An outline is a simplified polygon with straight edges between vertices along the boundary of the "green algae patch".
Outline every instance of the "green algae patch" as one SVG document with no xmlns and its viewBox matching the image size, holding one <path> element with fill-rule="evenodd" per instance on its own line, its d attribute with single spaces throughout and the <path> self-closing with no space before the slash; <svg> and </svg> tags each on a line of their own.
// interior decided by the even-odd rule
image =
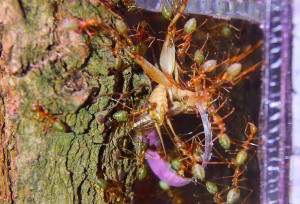
<svg viewBox="0 0 300 204">
<path fill-rule="evenodd" d="M 8 39 L 3 44 L 3 55 L 11 56 L 5 64 L 6 71 L 12 75 L 11 84 L 18 89 L 18 107 L 16 111 L 21 119 L 15 123 L 18 127 L 14 143 L 20 146 L 11 152 L 17 159 L 18 170 L 17 175 L 15 202 L 34 203 L 102 203 L 106 200 L 104 192 L 96 188 L 87 181 L 93 178 L 106 179 L 108 183 L 128 181 L 124 187 L 124 197 L 132 197 L 132 181 L 135 176 L 136 159 L 132 158 L 125 159 L 117 156 L 119 152 L 130 148 L 130 128 L 126 127 L 126 122 L 118 123 L 111 118 L 113 112 L 112 108 L 120 108 L 113 99 L 116 92 L 119 94 L 131 92 L 132 87 L 136 88 L 140 83 L 146 83 L 147 79 L 139 76 L 133 84 L 132 80 L 135 75 L 131 67 L 132 59 L 128 59 L 121 50 L 120 54 L 123 62 L 119 70 L 114 70 L 116 59 L 112 48 L 113 44 L 111 40 L 102 36 L 100 31 L 92 40 L 85 30 L 81 31 L 64 29 L 62 25 L 64 19 L 75 19 L 86 20 L 92 15 L 96 18 L 107 18 L 115 22 L 114 16 L 102 6 L 92 6 L 85 0 L 87 7 L 85 19 L 83 19 L 84 10 L 82 2 L 37 1 L 22 1 L 22 5 L 15 0 L 8 8 L 9 12 L 15 13 L 16 20 L 11 19 L 9 26 L 5 27 L 2 39 Z M 57 122 L 66 124 L 66 133 L 55 131 L 53 125 Z M 43 108 L 38 111 L 32 111 L 33 104 Z"/>
<path fill-rule="evenodd" d="M 104 124 L 98 124 L 96 120 L 92 121 L 90 128 L 91 128 L 89 132 L 89 135 L 92 139 L 94 143 L 98 143 L 99 144 L 103 143 L 105 138 L 104 137 L 103 132 L 105 128 Z"/>
<path fill-rule="evenodd" d="M 88 131 L 89 127 L 89 125 L 91 121 L 93 118 L 93 116 L 89 115 L 87 110 L 83 109 L 80 109 L 76 117 L 76 123 L 73 131 L 77 134 L 81 134 Z"/>
<path fill-rule="evenodd" d="M 86 68 L 85 69 L 90 75 L 95 76 L 104 75 L 108 75 L 107 64 L 107 62 L 109 58 L 105 59 L 102 59 L 98 56 L 97 55 L 93 55 L 89 60 Z"/>
</svg>

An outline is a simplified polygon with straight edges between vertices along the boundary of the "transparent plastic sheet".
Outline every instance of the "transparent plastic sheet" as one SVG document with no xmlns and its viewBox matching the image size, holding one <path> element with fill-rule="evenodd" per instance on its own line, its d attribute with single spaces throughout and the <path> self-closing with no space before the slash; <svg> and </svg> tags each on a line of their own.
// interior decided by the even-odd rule
<svg viewBox="0 0 300 204">
<path fill-rule="evenodd" d="M 257 22 L 257 23 L 261 21 L 264 15 L 265 9 L 265 2 L 260 0 L 256 1 L 252 0 L 247 1 L 221 0 L 190 0 L 185 11 L 186 13 L 206 15 L 213 16 L 213 17 L 227 19 L 234 18 L 246 20 L 253 22 Z M 157 12 L 161 10 L 161 0 L 136 0 L 138 6 L 150 11 L 157 11 Z M 163 0 L 163 2 L 168 2 L 167 0 Z"/>
<path fill-rule="evenodd" d="M 266 17 L 261 23 L 263 26 L 265 38 L 265 68 L 263 72 L 263 78 L 262 97 L 260 117 L 260 129 L 262 136 L 262 143 L 259 154 L 261 162 L 261 187 L 262 185 L 261 199 L 262 203 L 289 203 L 289 163 L 291 152 L 291 63 L 291 37 L 292 27 L 291 23 L 292 15 L 291 5 L 289 1 L 266 1 Z"/>
<path fill-rule="evenodd" d="M 261 175 L 261 203 L 289 203 L 289 163 L 291 152 L 291 53 L 291 39 L 292 25 L 291 27 L 292 11 L 290 1 L 273 1 L 269 0 L 265 1 L 257 0 L 259 1 L 207 0 L 190 0 L 185 13 L 208 15 L 218 18 L 228 19 L 233 18 L 243 19 L 260 24 L 264 32 L 264 55 L 265 63 L 262 75 L 262 96 L 260 116 L 260 130 L 261 140 L 258 155 L 260 161 Z M 147 10 L 161 12 L 161 0 L 136 0 L 138 6 Z"/>
<path fill-rule="evenodd" d="M 299 81 L 300 73 L 300 59 L 299 61 L 300 53 L 299 51 L 300 47 L 300 13 L 294 12 L 293 15 L 293 48 L 292 71 L 292 75 L 293 81 L 292 88 L 293 86 L 292 105 L 293 128 L 292 131 L 292 148 L 291 165 L 290 180 L 292 188 L 291 189 L 290 199 L 290 203 L 300 203 L 300 176 L 299 172 L 300 166 L 300 141 L 299 132 L 300 122 L 300 111 L 299 107 L 300 101 L 300 79 Z M 293 0 L 293 8 L 300 8 L 300 0 Z"/>
</svg>

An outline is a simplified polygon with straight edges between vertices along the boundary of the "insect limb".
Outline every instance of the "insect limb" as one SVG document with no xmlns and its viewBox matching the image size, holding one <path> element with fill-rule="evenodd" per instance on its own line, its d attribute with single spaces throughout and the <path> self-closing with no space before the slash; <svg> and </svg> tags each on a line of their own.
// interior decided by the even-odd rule
<svg viewBox="0 0 300 204">
<path fill-rule="evenodd" d="M 264 43 L 263 42 L 261 39 L 257 44 L 252 47 L 250 46 L 248 46 L 244 53 L 241 54 L 230 59 L 229 58 L 229 63 L 231 64 L 235 62 L 239 62 L 240 61 L 249 55 L 253 52 Z"/>
<path fill-rule="evenodd" d="M 36 103 L 32 104 L 31 108 L 30 108 L 32 112 L 34 112 L 38 113 L 41 119 L 44 120 L 44 119 L 48 121 L 52 124 L 53 129 L 58 132 L 67 132 L 69 128 L 66 124 L 62 122 L 57 118 L 56 118 L 52 115 L 47 113 L 46 109 L 42 106 L 39 105 L 35 102 Z"/>
<path fill-rule="evenodd" d="M 195 28 L 193 27 L 189 29 L 192 31 L 187 33 L 186 31 L 188 28 L 188 23 L 191 19 L 185 24 L 185 28 L 177 31 L 176 34 L 179 35 L 176 39 L 176 41 L 183 41 L 182 43 L 178 45 L 177 55 L 179 58 L 183 58 L 185 53 L 186 54 L 192 59 L 193 59 L 193 56 L 188 53 L 190 46 L 193 46 L 198 47 L 194 45 L 189 44 L 192 42 L 192 34 L 206 23 L 207 19 L 199 26 Z M 203 49 L 207 41 L 207 40 L 206 40 L 203 46 L 200 51 Z M 196 25 L 196 21 L 194 21 L 195 26 Z M 207 35 L 207 39 L 208 39 L 208 33 Z M 182 65 L 182 62 L 181 63 Z"/>
<path fill-rule="evenodd" d="M 163 140 L 162 135 L 160 131 L 160 128 L 157 123 L 155 123 L 155 127 L 158 133 L 160 140 L 161 140 L 163 149 L 165 156 L 167 156 L 166 151 Z"/>
<path fill-rule="evenodd" d="M 111 9 L 114 5 L 112 2 L 110 2 L 103 0 L 96 0 L 99 2 L 96 2 L 100 4 L 108 10 L 109 10 L 109 12 L 119 19 L 123 20 L 122 19 L 122 17 L 120 16 Z"/>
<path fill-rule="evenodd" d="M 129 36 L 130 38 L 135 37 L 138 44 L 147 42 L 151 41 L 150 42 L 148 46 L 149 48 L 155 40 L 156 39 L 155 37 L 150 35 L 150 32 L 146 30 L 146 27 L 149 27 L 152 33 L 155 33 L 151 26 L 145 21 L 142 21 L 138 23 L 137 28 L 135 28 L 131 29 L 136 33 Z M 144 38 L 147 37 L 146 39 Z"/>
<path fill-rule="evenodd" d="M 244 76 L 253 71 L 257 68 L 263 65 L 264 63 L 265 62 L 260 62 L 252 66 L 246 70 L 242 72 L 236 77 L 231 81 L 231 83 L 233 86 L 240 82 Z"/>
<path fill-rule="evenodd" d="M 168 30 L 171 30 L 175 25 L 179 19 L 182 15 L 187 5 L 188 1 L 189 0 L 183 0 L 182 3 L 181 7 L 174 17 L 171 21 L 168 27 Z"/>
<path fill-rule="evenodd" d="M 141 66 L 150 78 L 159 84 L 161 84 L 168 88 L 172 88 L 173 85 L 172 84 L 168 78 L 159 70 L 154 66 L 142 57 L 137 55 L 133 57 L 137 63 Z"/>
</svg>

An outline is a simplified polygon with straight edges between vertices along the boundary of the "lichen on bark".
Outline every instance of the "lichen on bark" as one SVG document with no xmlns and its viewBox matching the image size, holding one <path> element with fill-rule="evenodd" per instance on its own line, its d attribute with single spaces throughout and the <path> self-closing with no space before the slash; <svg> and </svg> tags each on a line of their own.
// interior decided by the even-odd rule
<svg viewBox="0 0 300 204">
<path fill-rule="evenodd" d="M 132 186 L 135 175 L 136 160 L 118 156 L 123 149 L 131 142 L 128 135 L 130 131 L 124 123 L 116 123 L 111 117 L 115 102 L 111 100 L 110 94 L 117 92 L 126 93 L 142 84 L 150 83 L 149 79 L 143 75 L 133 72 L 128 58 L 127 67 L 120 71 L 112 71 L 115 61 L 113 53 L 110 47 L 113 43 L 99 33 L 90 41 L 90 37 L 84 32 L 79 33 L 72 30 L 66 30 L 62 25 L 64 19 L 72 18 L 83 19 L 84 12 L 87 20 L 90 16 L 114 18 L 106 8 L 101 5 L 92 5 L 86 0 L 86 11 L 81 1 L 46 1 L 42 0 L 30 1 L 5 0 L 0 2 L 1 44 L 0 56 L 2 97 L 1 112 L 4 116 L 0 121 L 2 144 L 0 154 L 1 169 L 0 180 L 1 189 L 0 195 L 3 202 L 31 203 L 102 203 L 114 200 L 108 190 L 104 191 L 94 185 L 95 179 L 104 178 L 127 201 L 131 202 L 133 197 Z M 68 126 L 68 132 L 64 133 L 57 132 L 53 128 L 53 122 L 37 113 L 30 111 L 33 104 L 42 106 L 48 115 L 61 121 Z"/>
</svg>

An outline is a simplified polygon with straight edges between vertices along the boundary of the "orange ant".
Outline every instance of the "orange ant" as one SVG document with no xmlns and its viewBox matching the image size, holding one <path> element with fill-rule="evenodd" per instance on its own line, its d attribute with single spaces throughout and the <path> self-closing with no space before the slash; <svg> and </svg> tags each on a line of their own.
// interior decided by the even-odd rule
<svg viewBox="0 0 300 204">
<path fill-rule="evenodd" d="M 88 43 L 89 45 L 93 38 L 93 37 L 99 33 L 94 27 L 99 27 L 104 31 L 108 32 L 108 33 L 113 35 L 116 38 L 118 38 L 119 34 L 117 34 L 117 32 L 111 28 L 100 18 L 92 19 L 95 17 L 95 13 L 91 14 L 91 15 L 87 20 L 86 17 L 86 12 L 87 8 L 86 4 L 84 0 L 82 0 L 82 4 L 84 8 L 83 18 L 81 19 L 75 18 L 77 17 L 69 16 L 77 23 L 76 30 L 77 32 L 81 33 L 86 32 L 90 38 L 90 39 Z M 102 5 L 118 18 L 119 22 L 122 21 L 122 18 L 111 10 L 108 4 L 109 3 L 102 0 L 98 0 L 101 5 Z M 65 21 L 64 26 L 65 28 L 69 28 L 73 29 L 74 27 L 73 23 L 68 21 Z M 129 42 L 132 46 L 131 40 L 127 38 L 125 39 L 129 40 Z"/>
<path fill-rule="evenodd" d="M 126 8 L 128 12 L 129 11 L 130 12 L 135 10 L 137 8 L 136 3 L 134 0 L 122 0 L 122 2 Z"/>
<path fill-rule="evenodd" d="M 118 15 L 118 14 L 111 10 L 113 9 L 110 8 L 114 7 L 114 4 L 111 2 L 110 2 L 103 0 L 93 0 L 94 2 L 94 4 L 100 4 L 104 7 L 112 14 L 119 19 L 122 19 L 122 17 Z"/>
<path fill-rule="evenodd" d="M 170 188 L 167 190 L 168 196 L 171 200 L 172 203 L 179 203 L 177 204 L 183 203 L 183 199 L 181 194 L 178 190 L 178 192 Z"/>
<path fill-rule="evenodd" d="M 194 17 L 186 22 L 183 29 L 176 31 L 176 35 L 178 35 L 178 38 L 177 36 L 176 41 L 182 41 L 182 43 L 178 45 L 177 54 L 178 57 L 183 58 L 184 56 L 184 54 L 188 54 L 188 51 L 191 45 L 190 43 L 192 42 L 192 34 L 201 27 L 207 22 L 207 18 L 200 26 L 196 27 L 196 20 Z M 208 39 L 208 35 L 207 34 L 207 39 L 202 48 L 201 49 L 202 51 Z"/>
<path fill-rule="evenodd" d="M 150 34 L 147 28 L 151 28 L 149 29 L 154 33 L 155 33 L 149 24 L 145 21 L 142 21 L 137 24 L 137 27 L 132 29 L 136 34 L 133 34 L 128 37 L 132 38 L 130 37 L 136 37 L 138 44 L 143 43 L 150 41 L 148 48 L 149 47 L 150 47 L 154 41 L 155 39 L 155 37 L 151 36 L 149 36 Z M 147 37 L 147 39 L 143 39 L 146 37 Z"/>
<path fill-rule="evenodd" d="M 138 110 L 132 108 L 125 104 L 121 102 L 120 102 L 124 97 L 129 95 L 138 90 L 143 86 L 143 84 L 138 87 L 133 89 L 129 92 L 125 94 L 121 94 L 117 93 L 111 94 L 101 95 L 101 97 L 105 96 L 114 95 L 120 95 L 119 99 L 110 98 L 110 100 L 114 101 L 117 103 L 110 109 L 113 109 L 119 104 L 124 107 L 131 111 L 129 112 L 125 110 L 120 110 L 116 112 L 113 114 L 113 118 L 118 122 L 128 122 L 129 118 L 133 121 L 129 121 L 128 126 L 129 128 L 133 130 L 144 129 L 153 125 L 154 121 L 149 115 L 149 111 L 153 110 L 156 106 L 156 104 L 154 103 L 148 103 L 146 107 L 144 108 L 139 107 Z M 131 100 L 132 104 L 132 107 L 134 107 L 133 100 Z"/>
<path fill-rule="evenodd" d="M 253 190 L 243 186 L 240 186 L 240 184 L 243 180 L 244 181 L 248 179 L 245 177 L 241 178 L 241 176 L 245 173 L 246 169 L 241 170 L 238 165 L 235 169 L 234 174 L 231 176 L 227 176 L 220 178 L 214 178 L 217 179 L 232 178 L 232 185 L 230 188 L 229 186 L 218 193 L 217 190 L 215 190 L 213 194 L 214 194 L 214 202 L 219 203 L 223 203 L 222 201 L 226 196 L 227 198 L 227 203 L 236 203 L 240 198 L 240 189 L 248 190 L 249 192 L 246 197 L 245 197 L 241 203 L 244 203 L 251 194 L 252 194 Z M 213 184 L 209 185 L 211 189 L 217 189 L 216 184 L 212 183 Z M 223 195 L 226 193 L 224 192 L 228 192 L 227 195 Z M 209 191 L 208 187 L 207 185 L 207 188 Z"/>
<path fill-rule="evenodd" d="M 246 169 L 241 170 L 240 167 L 246 161 L 247 157 L 248 156 L 247 151 L 249 148 L 250 141 L 256 139 L 252 136 L 257 133 L 257 129 L 255 125 L 252 123 L 248 122 L 244 133 L 247 137 L 248 139 L 241 144 L 242 145 L 236 144 L 244 148 L 240 151 L 239 151 L 233 163 L 235 167 L 234 175 L 229 177 L 233 177 L 232 180 L 232 187 L 229 188 L 222 191 L 218 196 L 220 199 L 220 195 L 227 191 L 228 191 L 227 196 L 227 203 L 234 203 L 238 201 L 240 197 L 240 189 L 244 189 L 249 191 L 248 195 L 245 197 L 241 203 L 244 203 L 251 194 L 252 194 L 253 190 L 243 186 L 240 186 L 239 183 L 247 179 L 245 178 L 239 178 L 245 173 Z M 248 126 L 250 130 L 250 134 L 248 136 L 247 132 Z M 254 153 L 248 161 L 247 163 L 254 157 L 255 153 Z M 235 144 L 237 143 L 233 142 L 231 143 Z M 225 178 L 229 178 L 227 177 L 222 177 Z M 245 164 L 246 168 L 247 164 Z"/>
<path fill-rule="evenodd" d="M 217 29 L 217 31 L 214 31 L 214 35 L 215 33 L 220 31 L 221 32 L 216 34 L 219 35 L 226 39 L 230 38 L 231 36 L 231 31 L 232 29 L 236 31 L 237 32 L 239 32 L 239 34 L 238 36 L 235 32 L 235 37 L 239 40 L 241 38 L 241 34 L 243 27 L 245 23 L 245 22 L 244 20 L 240 29 L 239 29 L 234 26 L 227 23 L 220 23 L 217 25 L 211 28 L 210 29 L 210 30 L 215 29 Z"/>
<path fill-rule="evenodd" d="M 110 203 L 111 202 L 115 203 L 115 202 L 119 203 L 123 203 L 127 201 L 124 200 L 124 194 L 120 184 L 115 181 L 111 182 L 109 182 L 106 180 L 101 178 L 97 179 L 94 181 L 91 180 L 83 177 L 84 180 L 86 181 L 94 188 L 98 191 L 106 193 L 105 194 L 105 196 L 106 202 Z"/>
<path fill-rule="evenodd" d="M 215 194 L 214 199 L 215 202 L 218 203 L 223 203 L 222 201 L 225 197 L 224 193 L 227 192 L 228 192 L 226 198 L 227 196 L 227 203 L 236 203 L 240 198 L 240 189 L 248 190 L 249 192 L 245 198 L 243 199 L 241 203 L 244 203 L 251 194 L 252 194 L 253 190 L 243 186 L 240 186 L 239 182 L 240 183 L 243 181 L 247 180 L 247 178 L 239 178 L 245 173 L 246 169 L 242 170 L 238 168 L 236 168 L 233 176 L 231 176 L 222 177 L 222 179 L 225 178 L 230 178 L 232 177 L 232 186 L 224 189 L 220 192 Z M 221 178 L 216 178 L 219 179 Z"/>
<path fill-rule="evenodd" d="M 226 132 L 226 130 L 225 123 L 222 121 L 231 115 L 234 111 L 235 110 L 234 108 L 226 115 L 222 117 L 217 114 L 218 111 L 224 106 L 227 101 L 227 99 L 218 107 L 217 111 L 214 106 L 215 105 L 211 105 L 209 109 L 208 110 L 209 115 L 212 116 L 213 120 L 212 124 L 216 124 L 217 126 L 218 127 L 212 129 L 218 129 L 220 130 L 218 134 L 211 142 L 211 144 L 216 140 L 222 135 Z"/>
<path fill-rule="evenodd" d="M 94 26 L 98 26 L 102 23 L 102 19 L 98 18 L 97 19 L 93 19 L 95 15 L 95 13 L 91 14 L 91 15 L 87 20 L 86 17 L 86 12 L 87 8 L 84 0 L 82 0 L 82 2 L 84 9 L 83 14 L 83 18 L 81 19 L 68 15 L 70 17 L 75 21 L 77 25 L 75 27 L 74 22 L 73 22 L 69 20 L 64 20 L 63 25 L 64 28 L 67 28 L 74 29 L 76 33 L 77 32 L 82 34 L 85 31 L 88 35 L 90 37 L 90 41 L 92 40 L 93 36 L 98 34 L 98 30 L 97 32 L 93 27 Z"/>
<path fill-rule="evenodd" d="M 232 86 L 236 85 L 244 76 L 253 71 L 265 62 L 260 62 L 252 66 L 246 70 L 242 72 L 242 66 L 239 62 L 243 59 L 249 55 L 262 45 L 262 41 L 259 41 L 254 47 L 248 46 L 245 51 L 241 54 L 239 54 L 239 49 L 233 57 L 229 57 L 221 62 L 222 63 L 217 64 L 216 60 L 208 60 L 201 65 L 198 70 L 195 63 L 192 67 L 194 71 L 194 75 L 190 75 L 191 80 L 187 84 L 188 88 L 193 88 L 197 91 L 200 84 L 203 90 L 206 90 L 207 93 L 215 93 L 220 87 L 227 91 L 233 87 L 222 87 L 223 83 L 231 83 Z M 207 78 L 207 74 L 224 64 L 226 65 L 225 70 L 227 71 L 221 71 L 219 75 L 213 80 Z M 206 82 L 210 82 L 211 86 L 206 87 Z"/>
<path fill-rule="evenodd" d="M 225 68 L 227 69 L 226 71 L 223 75 L 221 79 L 219 79 L 223 82 L 221 83 L 230 82 L 233 86 L 236 85 L 244 76 L 253 71 L 257 68 L 263 65 L 265 63 L 262 61 L 257 63 L 246 70 L 242 72 L 241 71 L 241 65 L 238 65 L 240 61 L 249 55 L 262 45 L 263 41 L 260 41 L 253 46 L 254 47 L 248 46 L 246 49 L 243 54 L 238 55 L 239 50 L 234 56 L 224 61 L 231 65 L 230 66 Z"/>
<path fill-rule="evenodd" d="M 253 190 L 242 186 L 239 186 L 239 183 L 247 179 L 245 178 L 238 179 L 246 170 L 241 170 L 238 168 L 236 168 L 233 177 L 232 182 L 232 186 L 227 195 L 227 202 L 229 203 L 233 203 L 239 199 L 240 190 L 238 189 L 244 189 L 249 191 L 248 195 L 245 197 L 241 203 L 244 203 L 251 194 L 252 194 Z"/>
<path fill-rule="evenodd" d="M 247 151 L 249 148 L 250 141 L 255 140 L 257 139 L 255 138 L 254 137 L 254 136 L 257 132 L 257 128 L 253 123 L 249 122 L 248 122 L 244 132 L 245 135 L 248 139 L 246 141 L 245 140 L 241 146 L 243 148 Z M 249 126 L 250 134 L 247 134 L 247 129 Z"/>
<path fill-rule="evenodd" d="M 33 104 L 31 107 L 31 111 L 33 112 L 37 112 L 43 120 L 44 119 L 45 119 L 51 122 L 53 126 L 53 129 L 58 132 L 67 132 L 67 128 L 65 124 L 58 119 L 47 113 L 44 107 L 41 106 L 36 104 Z"/>
<path fill-rule="evenodd" d="M 136 136 L 138 141 L 133 143 L 137 143 L 135 146 L 134 144 L 136 152 L 134 152 L 128 149 L 123 149 L 124 152 L 127 152 L 134 155 L 136 157 L 132 159 L 135 159 L 137 162 L 137 169 L 136 176 L 133 180 L 128 183 L 133 182 L 137 179 L 136 178 L 140 181 L 142 181 L 147 175 L 147 169 L 144 165 L 144 161 L 146 153 L 147 148 L 147 144 L 143 141 L 142 135 L 142 131 L 140 130 L 136 130 Z M 115 155 L 118 157 L 127 158 L 126 156 L 119 155 Z M 134 141 L 133 138 L 132 141 Z"/>
<path fill-rule="evenodd" d="M 221 184 L 210 181 L 206 181 L 206 182 L 205 186 L 207 190 L 209 193 L 214 195 L 213 200 L 214 202 L 218 204 L 222 204 L 224 203 L 223 201 L 226 196 L 222 195 L 230 188 L 228 186 Z M 219 192 L 218 186 L 225 186 L 226 188 Z"/>
<path fill-rule="evenodd" d="M 256 126 L 252 123 L 248 122 L 244 132 L 244 134 L 247 138 L 248 139 L 241 144 L 235 143 L 237 142 L 231 142 L 234 144 L 238 146 L 242 147 L 242 148 L 237 154 L 234 162 L 236 167 L 238 167 L 242 165 L 246 160 L 248 156 L 248 155 L 247 151 L 252 148 L 248 146 L 251 145 L 249 144 L 254 145 L 256 144 L 252 144 L 251 141 L 256 140 L 258 139 L 253 136 L 257 133 L 257 129 Z M 249 159 L 247 163 L 254 157 L 255 153 L 254 153 L 250 159 Z M 247 134 L 247 130 L 249 126 L 250 134 Z"/>
</svg>

